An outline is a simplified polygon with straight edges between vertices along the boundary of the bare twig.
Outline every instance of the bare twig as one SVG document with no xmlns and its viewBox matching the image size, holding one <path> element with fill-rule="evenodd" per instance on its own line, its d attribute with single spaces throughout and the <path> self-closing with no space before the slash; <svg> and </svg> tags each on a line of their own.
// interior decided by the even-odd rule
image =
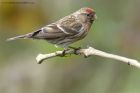
<svg viewBox="0 0 140 93">
<path fill-rule="evenodd" d="M 120 61 L 136 67 L 139 68 L 140 68 L 140 64 L 137 60 L 124 57 L 118 55 L 112 54 L 98 50 L 92 47 L 88 47 L 87 49 L 80 49 L 76 51 L 76 54 L 82 54 L 86 57 L 93 55 L 95 55 L 103 57 L 112 59 Z M 62 55 L 63 51 L 56 51 L 56 52 L 48 54 L 40 54 L 36 57 L 37 63 L 41 64 L 44 60 L 55 57 L 59 56 L 62 57 Z M 75 50 L 71 49 L 67 51 L 66 52 L 65 54 L 67 55 L 68 54 L 75 54 Z"/>
</svg>

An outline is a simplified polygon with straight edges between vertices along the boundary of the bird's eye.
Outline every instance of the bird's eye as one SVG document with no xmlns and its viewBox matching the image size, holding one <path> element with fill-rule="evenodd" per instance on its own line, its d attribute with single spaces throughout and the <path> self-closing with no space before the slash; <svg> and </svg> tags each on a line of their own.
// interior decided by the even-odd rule
<svg viewBox="0 0 140 93">
<path fill-rule="evenodd" d="M 87 16 L 90 16 L 90 14 L 87 14 Z"/>
</svg>

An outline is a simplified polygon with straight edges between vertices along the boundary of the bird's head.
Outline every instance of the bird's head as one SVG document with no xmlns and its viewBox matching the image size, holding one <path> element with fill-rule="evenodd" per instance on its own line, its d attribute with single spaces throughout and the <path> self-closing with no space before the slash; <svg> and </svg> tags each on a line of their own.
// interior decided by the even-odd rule
<svg viewBox="0 0 140 93">
<path fill-rule="evenodd" d="M 92 23 L 97 17 L 95 11 L 93 9 L 86 7 L 84 8 L 82 8 L 74 13 L 79 20 L 83 22 L 88 22 Z"/>
</svg>

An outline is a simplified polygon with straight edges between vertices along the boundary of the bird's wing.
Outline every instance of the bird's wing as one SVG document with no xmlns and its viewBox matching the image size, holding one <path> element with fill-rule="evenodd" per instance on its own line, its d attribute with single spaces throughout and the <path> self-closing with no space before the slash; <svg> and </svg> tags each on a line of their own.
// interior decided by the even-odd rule
<svg viewBox="0 0 140 93">
<path fill-rule="evenodd" d="M 34 32 L 33 32 L 31 37 L 33 38 L 40 39 L 52 39 L 50 38 L 54 39 L 52 38 L 57 38 L 65 36 L 70 35 L 70 33 L 67 33 L 63 31 L 62 30 L 60 27 L 55 24 L 51 24 L 49 25 L 48 25 L 44 27 L 43 27 L 40 29 Z"/>
<path fill-rule="evenodd" d="M 82 28 L 82 24 L 81 24 L 78 22 L 73 20 L 75 19 L 69 18 L 65 21 L 60 22 L 62 23 L 56 23 L 58 22 L 54 23 L 53 23 L 49 25 L 48 25 L 37 31 L 33 32 L 32 37 L 32 38 L 41 39 L 50 39 L 53 38 L 51 39 L 62 37 L 70 36 L 75 35 L 79 33 L 78 31 Z"/>
</svg>

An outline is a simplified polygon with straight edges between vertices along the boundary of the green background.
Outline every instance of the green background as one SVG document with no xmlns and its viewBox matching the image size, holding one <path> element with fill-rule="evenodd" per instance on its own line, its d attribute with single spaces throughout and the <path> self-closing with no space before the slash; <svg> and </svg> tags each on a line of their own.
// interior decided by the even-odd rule
<svg viewBox="0 0 140 93">
<path fill-rule="evenodd" d="M 82 40 L 78 42 L 73 44 L 72 46 L 78 47 L 80 46 L 84 48 L 91 46 L 96 48 L 107 52 L 124 56 L 135 59 L 140 60 L 140 0 L 29 0 L 0 0 L 0 93 L 140 93 L 140 70 L 136 68 L 120 62 L 114 60 L 103 58 L 96 56 L 92 56 L 88 58 L 84 58 L 83 56 L 77 56 L 73 55 L 63 58 L 59 58 L 59 57 L 47 60 L 42 64 L 37 64 L 35 58 L 38 53 L 48 53 L 53 52 L 57 50 L 62 50 L 62 48 L 57 48 L 50 44 L 45 41 L 37 40 L 18 40 L 10 42 L 6 42 L 5 40 L 10 37 L 14 36 L 28 33 L 36 30 L 48 24 L 56 21 L 61 18 L 70 14 L 83 7 L 89 7 L 94 8 L 97 14 L 98 18 L 94 23 L 87 37 Z"/>
</svg>

